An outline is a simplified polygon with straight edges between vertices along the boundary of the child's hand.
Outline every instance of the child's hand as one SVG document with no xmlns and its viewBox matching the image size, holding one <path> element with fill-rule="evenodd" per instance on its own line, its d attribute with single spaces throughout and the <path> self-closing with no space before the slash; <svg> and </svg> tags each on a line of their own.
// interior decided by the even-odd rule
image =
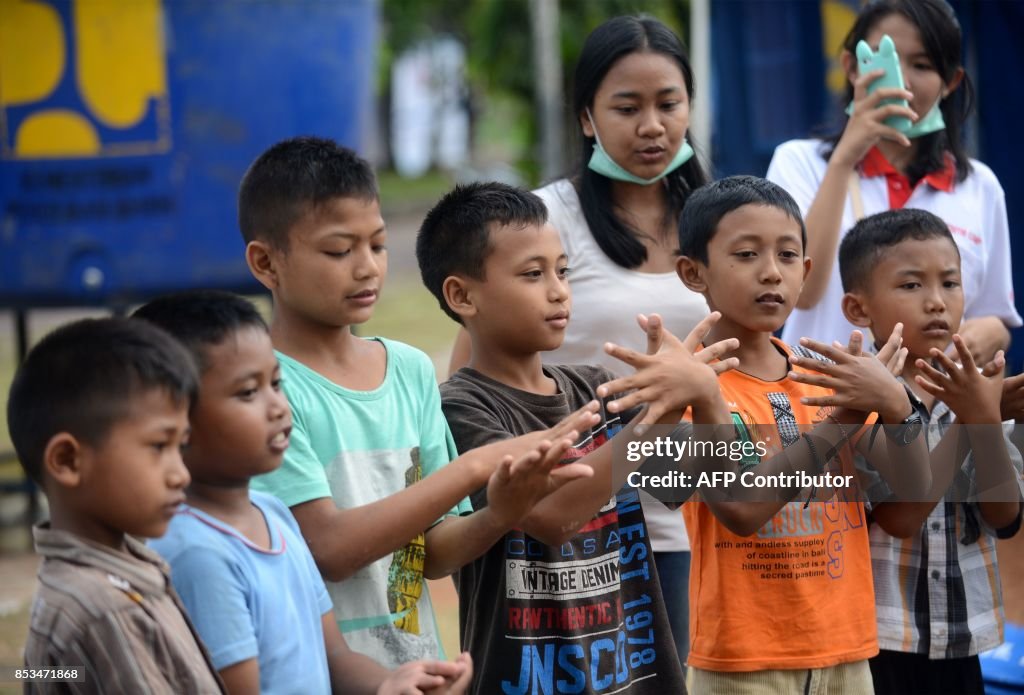
<svg viewBox="0 0 1024 695">
<path fill-rule="evenodd" d="M 966 346 L 974 358 L 976 364 L 982 364 L 995 360 L 996 354 L 1009 344 L 1009 332 L 1002 320 L 993 316 L 970 319 L 963 322 L 958 332 L 963 339 Z M 956 348 L 951 345 L 945 352 L 955 361 L 959 360 Z"/>
<path fill-rule="evenodd" d="M 464 653 L 454 661 L 423 660 L 406 663 L 393 670 L 377 690 L 377 695 L 432 695 L 445 693 L 460 694 L 465 692 L 472 675 L 472 662 L 468 654 Z"/>
<path fill-rule="evenodd" d="M 790 376 L 794 381 L 833 390 L 833 394 L 814 397 L 803 397 L 800 402 L 806 405 L 841 407 L 864 413 L 877 412 L 885 422 L 900 423 L 912 409 L 909 399 L 904 388 L 896 379 L 892 370 L 899 367 L 902 372 L 901 356 L 901 325 L 897 327 L 877 356 L 860 352 L 860 333 L 856 330 L 848 348 L 837 348 L 805 338 L 800 341 L 802 345 L 830 359 L 833 363 L 791 355 L 790 363 L 820 373 L 814 374 L 791 372 Z"/>
<path fill-rule="evenodd" d="M 1024 374 L 1019 374 L 1012 377 L 1004 379 L 1002 397 L 1000 403 L 1001 416 L 1003 420 L 1024 420 Z"/>
<path fill-rule="evenodd" d="M 571 431 L 556 441 L 544 440 L 533 450 L 517 459 L 509 455 L 505 456 L 489 480 L 487 488 L 488 507 L 499 523 L 507 527 L 511 527 L 521 521 L 539 500 L 570 480 L 593 476 L 594 470 L 584 463 L 574 463 L 558 466 L 566 452 L 579 439 L 578 431 Z"/>
<path fill-rule="evenodd" d="M 977 369 L 974 359 L 964 340 L 959 334 L 954 334 L 953 341 L 962 365 L 958 365 L 947 354 L 935 348 L 930 351 L 931 356 L 945 372 L 940 371 L 920 358 L 915 365 L 923 374 L 915 377 L 918 384 L 929 393 L 944 402 L 956 415 L 958 421 L 964 424 L 997 424 L 1001 422 L 1000 407 L 1003 391 L 1003 378 L 1001 372 L 985 374 Z"/>
<path fill-rule="evenodd" d="M 1024 373 L 1003 379 L 1003 386 L 1000 404 L 1000 415 L 1003 421 L 1012 420 L 1020 421 L 1024 420 Z M 1003 350 L 998 350 L 995 355 L 994 359 L 987 364 L 982 370 L 982 374 L 987 377 L 1004 375 L 1005 365 L 1005 356 Z"/>
<path fill-rule="evenodd" d="M 647 349 L 646 354 L 651 355 L 657 354 L 660 351 L 663 341 L 662 320 L 659 314 L 653 314 L 649 317 L 642 313 L 637 315 L 637 322 L 641 329 L 647 335 Z"/>
<path fill-rule="evenodd" d="M 903 323 L 896 323 L 890 337 L 878 352 L 876 356 L 879 360 L 884 363 L 891 374 L 896 377 L 901 376 L 909 349 L 902 347 L 902 341 Z M 864 335 L 858 330 L 854 330 L 851 334 L 848 344 L 845 348 L 846 352 L 852 356 L 861 356 Z M 834 341 L 833 346 L 838 349 L 845 349 L 839 341 Z"/>
<path fill-rule="evenodd" d="M 603 398 L 613 393 L 633 390 L 630 394 L 609 403 L 607 407 L 610 412 L 621 412 L 642 404 L 648 404 L 648 410 L 638 424 L 645 426 L 659 422 L 667 414 L 675 410 L 683 411 L 689 405 L 710 403 L 719 393 L 717 374 L 739 366 L 735 357 L 709 364 L 723 355 L 738 348 L 738 341 L 734 338 L 718 342 L 695 352 L 712 326 L 722 316 L 715 311 L 700 322 L 682 342 L 659 323 L 660 340 L 652 339 L 650 327 L 655 317 L 648 320 L 648 350 L 661 345 L 657 354 L 643 354 L 610 343 L 605 346 L 606 352 L 638 369 L 633 375 L 619 378 L 600 386 L 597 394 Z"/>
<path fill-rule="evenodd" d="M 517 459 L 535 450 L 543 441 L 556 442 L 574 433 L 588 431 L 600 422 L 599 404 L 596 400 L 588 403 L 547 430 L 541 430 L 484 445 L 466 452 L 457 459 L 467 467 L 474 479 L 479 479 L 482 487 L 489 480 L 504 457 L 508 456 Z M 557 468 L 550 474 L 557 479 L 564 475 L 572 475 L 571 471 L 565 472 Z"/>
<path fill-rule="evenodd" d="M 461 674 L 454 678 L 446 678 L 444 684 L 433 689 L 425 690 L 423 695 L 463 695 L 468 692 L 470 686 L 473 673 L 473 664 L 471 656 L 468 652 L 462 652 L 453 662 L 463 668 Z"/>
</svg>

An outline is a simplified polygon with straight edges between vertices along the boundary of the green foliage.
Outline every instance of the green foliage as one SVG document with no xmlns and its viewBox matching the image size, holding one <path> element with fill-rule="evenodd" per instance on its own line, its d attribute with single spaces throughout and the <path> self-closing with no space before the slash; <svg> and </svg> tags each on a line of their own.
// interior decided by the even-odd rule
<svg viewBox="0 0 1024 695">
<path fill-rule="evenodd" d="M 467 48 L 467 69 L 472 91 L 478 104 L 485 104 L 496 94 L 518 101 L 526 113 L 530 113 L 535 95 L 533 61 L 533 37 L 531 29 L 529 0 L 381 0 L 382 38 L 379 66 L 381 93 L 386 95 L 392 60 L 402 51 L 433 35 L 448 34 L 460 39 Z M 668 25 L 687 41 L 689 0 L 560 0 L 560 38 L 566 101 L 568 105 L 572 82 L 572 71 L 586 36 L 603 21 L 622 14 L 650 14 Z M 533 154 L 538 138 L 536 118 L 528 117 L 517 130 L 527 143 L 525 152 Z M 536 162 L 517 162 L 531 180 L 535 179 Z"/>
<path fill-rule="evenodd" d="M 485 90 L 495 88 L 517 94 L 528 101 L 533 95 L 532 40 L 528 0 L 382 0 L 383 43 L 387 56 L 382 56 L 381 67 L 389 70 L 392 56 L 432 35 L 446 33 L 461 39 L 467 46 L 470 77 L 475 87 Z M 646 13 L 656 17 L 686 38 L 688 0 L 562 0 L 559 5 L 562 56 L 568 85 L 572 68 L 587 35 L 600 23 L 617 15 Z"/>
</svg>

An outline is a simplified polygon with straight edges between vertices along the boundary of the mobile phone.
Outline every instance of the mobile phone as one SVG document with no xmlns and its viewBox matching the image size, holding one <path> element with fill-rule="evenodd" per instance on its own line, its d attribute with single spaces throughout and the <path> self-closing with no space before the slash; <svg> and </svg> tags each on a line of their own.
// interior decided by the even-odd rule
<svg viewBox="0 0 1024 695">
<path fill-rule="evenodd" d="M 880 87 L 904 89 L 904 84 L 899 59 L 893 42 L 890 36 L 884 35 L 880 41 L 878 51 L 873 52 L 867 43 L 862 40 L 857 43 L 856 52 L 859 74 L 862 75 L 880 69 L 886 72 L 868 85 L 866 93 L 870 94 Z M 911 120 L 903 116 L 892 116 L 885 119 L 884 124 L 903 132 L 911 127 Z M 895 104 L 908 107 L 907 99 L 882 99 L 879 105 Z"/>
</svg>

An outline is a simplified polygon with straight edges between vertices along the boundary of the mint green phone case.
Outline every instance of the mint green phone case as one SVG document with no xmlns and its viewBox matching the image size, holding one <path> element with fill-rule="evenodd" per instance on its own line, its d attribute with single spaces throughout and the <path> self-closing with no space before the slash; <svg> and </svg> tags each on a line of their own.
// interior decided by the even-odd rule
<svg viewBox="0 0 1024 695">
<path fill-rule="evenodd" d="M 884 35 L 880 40 L 878 52 L 873 52 L 866 42 L 862 40 L 857 44 L 856 53 L 858 68 L 860 75 L 882 68 L 886 73 L 868 85 L 868 95 L 880 87 L 904 88 L 904 84 L 898 56 L 893 41 L 888 35 Z M 885 124 L 903 132 L 910 128 L 911 122 L 909 118 L 901 116 L 893 116 L 884 120 Z M 894 104 L 909 106 L 907 99 L 883 99 L 879 105 Z"/>
</svg>

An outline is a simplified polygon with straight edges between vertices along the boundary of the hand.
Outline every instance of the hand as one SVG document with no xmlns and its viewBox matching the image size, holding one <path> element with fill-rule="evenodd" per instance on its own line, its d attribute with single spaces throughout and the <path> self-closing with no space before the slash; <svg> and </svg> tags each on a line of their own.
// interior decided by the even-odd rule
<svg viewBox="0 0 1024 695">
<path fill-rule="evenodd" d="M 832 363 L 793 355 L 789 358 L 792 364 L 818 372 L 814 375 L 791 371 L 790 378 L 797 382 L 832 389 L 832 395 L 801 398 L 801 403 L 807 405 L 840 407 L 864 413 L 878 412 L 885 422 L 896 423 L 902 421 L 912 409 L 909 399 L 903 386 L 896 379 L 892 371 L 899 363 L 902 326 L 897 326 L 877 356 L 860 352 L 860 331 L 854 331 L 850 348 L 837 348 L 804 338 L 800 341 L 802 345 L 830 359 Z"/>
<path fill-rule="evenodd" d="M 425 695 L 463 695 L 468 692 L 473 674 L 473 666 L 472 659 L 469 652 L 462 652 L 453 662 L 463 668 L 462 673 L 453 679 L 447 677 L 444 684 L 436 688 L 425 691 Z"/>
<path fill-rule="evenodd" d="M 601 422 L 601 418 L 598 414 L 599 404 L 596 400 L 588 403 L 547 430 L 542 430 L 488 444 L 466 452 L 453 462 L 467 467 L 471 476 L 480 480 L 480 485 L 489 484 L 490 478 L 506 456 L 518 459 L 537 449 L 543 441 L 556 442 L 573 434 L 586 431 Z M 551 475 L 557 479 L 564 475 L 572 476 L 571 471 L 566 472 L 556 469 Z"/>
<path fill-rule="evenodd" d="M 867 89 L 869 84 L 883 75 L 884 70 L 875 70 L 858 77 L 854 84 L 854 110 L 835 149 L 832 159 L 845 163 L 851 166 L 862 160 L 868 151 L 882 139 L 888 139 L 909 147 L 911 143 L 907 136 L 883 122 L 888 118 L 894 116 L 904 116 L 916 122 L 920 116 L 910 108 L 896 104 L 879 105 L 883 99 L 906 99 L 909 103 L 913 97 L 912 93 L 904 89 L 894 88 L 879 88 L 868 96 Z"/>
<path fill-rule="evenodd" d="M 1002 395 L 1000 403 L 1000 412 L 1002 420 L 1013 420 L 1020 421 L 1024 420 L 1024 374 L 1019 374 L 1012 377 L 1004 379 Z"/>
<path fill-rule="evenodd" d="M 641 313 L 637 315 L 637 323 L 647 336 L 647 346 L 646 355 L 652 355 L 657 354 L 660 350 L 663 341 L 662 320 L 659 314 L 653 314 L 649 317 Z"/>
<path fill-rule="evenodd" d="M 610 343 L 605 346 L 606 352 L 638 369 L 633 375 L 616 379 L 598 387 L 598 395 L 603 398 L 611 394 L 632 390 L 629 394 L 608 404 L 609 412 L 621 412 L 645 403 L 649 406 L 638 424 L 645 426 L 658 422 L 674 410 L 682 411 L 691 404 L 706 404 L 718 396 L 719 388 L 716 375 L 738 366 L 738 359 L 734 357 L 712 363 L 726 353 L 738 348 L 738 340 L 733 338 L 718 342 L 695 352 L 710 329 L 721 316 L 717 311 L 704 318 L 682 342 L 666 329 L 661 328 L 660 352 L 645 355 Z"/>
<path fill-rule="evenodd" d="M 884 363 L 891 374 L 896 377 L 902 374 L 908 352 L 907 348 L 902 347 L 902 341 L 903 323 L 897 323 L 894 327 L 892 334 L 876 355 L 877 359 Z M 859 330 L 854 330 L 851 334 L 848 344 L 845 348 L 848 354 L 855 357 L 860 356 L 862 351 L 863 335 Z M 834 341 L 833 346 L 838 349 L 845 349 L 839 341 Z"/>
<path fill-rule="evenodd" d="M 466 690 L 451 690 L 452 685 L 463 680 L 468 670 L 470 678 L 472 674 L 472 661 L 461 660 L 462 655 L 453 662 L 433 660 L 423 660 L 406 663 L 393 670 L 377 690 L 377 695 L 425 695 L 437 693 L 460 693 Z"/>
<path fill-rule="evenodd" d="M 918 384 L 930 394 L 943 401 L 956 415 L 958 421 L 964 424 L 997 424 L 1001 422 L 1000 406 L 1003 390 L 1003 378 L 1001 372 L 986 374 L 978 370 L 973 357 L 961 335 L 955 334 L 952 341 L 963 366 L 958 365 L 947 354 L 936 348 L 931 349 L 930 356 L 945 370 L 945 374 L 920 358 L 915 364 L 922 373 L 915 377 Z"/>
<path fill-rule="evenodd" d="M 1008 347 L 1010 335 L 1008 330 L 1002 320 L 994 316 L 987 316 L 966 320 L 961 326 L 959 332 L 972 356 L 976 364 L 984 364 L 993 360 L 997 352 Z M 951 345 L 946 352 L 956 361 L 958 351 Z"/>
<path fill-rule="evenodd" d="M 507 454 L 491 477 L 487 487 L 488 507 L 500 524 L 510 528 L 526 517 L 536 503 L 562 485 L 571 480 L 593 476 L 594 470 L 584 463 L 572 463 L 558 467 L 565 454 L 579 438 L 578 431 L 572 431 L 554 442 L 544 440 L 533 450 L 517 459 Z"/>
<path fill-rule="evenodd" d="M 1003 379 L 1003 386 L 1000 404 L 1000 416 L 1002 420 L 1013 420 L 1020 421 L 1024 420 L 1024 374 L 1020 374 Z M 982 375 L 986 377 L 999 376 L 1004 376 L 1005 364 L 1005 356 L 1003 351 L 999 350 L 995 355 L 994 359 L 982 368 Z"/>
</svg>

